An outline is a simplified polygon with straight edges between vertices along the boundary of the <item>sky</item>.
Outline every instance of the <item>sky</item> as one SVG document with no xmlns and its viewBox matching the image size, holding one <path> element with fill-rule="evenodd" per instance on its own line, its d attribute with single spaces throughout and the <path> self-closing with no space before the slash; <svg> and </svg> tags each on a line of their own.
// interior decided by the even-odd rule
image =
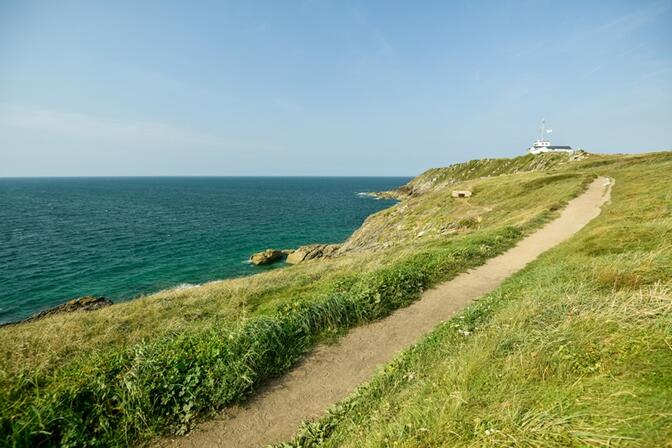
<svg viewBox="0 0 672 448">
<path fill-rule="evenodd" d="M 540 119 L 545 118 L 553 144 L 570 145 L 595 152 L 640 152 L 672 149 L 672 0 L 598 1 L 394 1 L 309 0 L 295 1 L 64 1 L 0 0 L 0 176 L 273 175 L 416 175 L 426 169 L 476 158 L 521 156 L 537 136 Z"/>
</svg>

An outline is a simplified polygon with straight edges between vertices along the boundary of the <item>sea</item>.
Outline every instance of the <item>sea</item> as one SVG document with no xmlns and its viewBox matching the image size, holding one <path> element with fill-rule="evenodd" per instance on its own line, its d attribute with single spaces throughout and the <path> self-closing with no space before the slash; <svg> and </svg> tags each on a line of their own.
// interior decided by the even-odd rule
<svg viewBox="0 0 672 448">
<path fill-rule="evenodd" d="M 213 280 L 244 276 L 282 267 L 282 263 L 265 267 L 252 266 L 248 261 L 250 254 L 269 248 L 287 249 L 310 243 L 334 243 L 343 241 L 371 214 L 395 204 L 393 200 L 378 200 L 360 193 L 393 189 L 407 182 L 410 178 L 396 177 L 118 177 L 110 178 L 0 178 L 0 323 L 19 320 L 73 298 L 86 295 L 103 296 L 119 302 L 164 289 L 201 284 Z"/>
</svg>

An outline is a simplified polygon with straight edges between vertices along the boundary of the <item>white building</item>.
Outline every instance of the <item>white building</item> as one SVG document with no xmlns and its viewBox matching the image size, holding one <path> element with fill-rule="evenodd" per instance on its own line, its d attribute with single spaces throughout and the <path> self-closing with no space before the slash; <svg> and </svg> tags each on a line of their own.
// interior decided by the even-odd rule
<svg viewBox="0 0 672 448">
<path fill-rule="evenodd" d="M 545 122 L 546 121 L 542 120 L 539 137 L 528 150 L 532 154 L 537 154 L 551 152 L 559 152 L 572 153 L 575 151 L 569 146 L 552 146 L 550 140 L 544 139 L 545 135 L 553 131 L 545 128 Z"/>
</svg>

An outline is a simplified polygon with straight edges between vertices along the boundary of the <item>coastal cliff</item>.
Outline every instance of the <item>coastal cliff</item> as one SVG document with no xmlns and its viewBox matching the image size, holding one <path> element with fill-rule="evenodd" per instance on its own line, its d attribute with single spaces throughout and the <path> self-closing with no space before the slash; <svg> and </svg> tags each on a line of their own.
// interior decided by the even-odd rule
<svg viewBox="0 0 672 448">
<path fill-rule="evenodd" d="M 482 406 L 491 406 L 494 415 L 510 403 L 508 397 L 526 393 L 522 413 L 534 408 L 543 421 L 549 409 L 537 407 L 558 397 L 572 409 L 572 415 L 602 415 L 600 435 L 618 426 L 620 434 L 630 434 L 629 423 L 639 415 L 662 415 L 669 388 L 665 388 L 669 349 L 662 342 L 670 273 L 668 201 L 672 152 L 623 156 L 592 155 L 581 161 L 541 156 L 468 163 L 429 171 L 412 181 L 398 204 L 372 215 L 335 253 L 283 269 L 266 270 L 253 276 L 210 282 L 195 287 L 168 290 L 88 312 L 61 313 L 0 329 L 0 410 L 1 444 L 11 446 L 122 446 L 146 444 L 154 437 L 186 434 L 195 423 L 251 396 L 267 378 L 281 376 L 320 341 L 330 340 L 356 326 L 366 325 L 416 301 L 425 291 L 483 263 L 515 246 L 526 234 L 540 228 L 599 175 L 616 179 L 611 204 L 571 245 L 544 256 L 542 270 L 527 269 L 522 277 L 465 312 L 464 319 L 451 320 L 407 361 L 382 368 L 386 376 L 371 383 L 376 395 L 339 408 L 333 420 L 308 429 L 305 437 L 337 430 L 356 439 L 370 437 L 358 429 L 381 424 L 377 417 L 388 415 L 390 400 L 400 385 L 427 385 L 427 395 L 405 390 L 404 398 L 419 397 L 418 404 L 407 407 L 413 419 L 427 406 L 437 406 L 432 415 L 441 416 L 455 384 L 470 386 L 460 395 L 468 398 L 474 386 L 480 399 L 467 409 L 470 422 L 475 421 Z M 662 441 L 670 421 L 661 418 L 651 430 Z M 442 379 L 443 401 L 435 403 L 426 400 L 437 395 L 433 384 Z M 460 437 L 476 444 L 485 440 L 469 431 Z M 525 435 L 526 427 L 516 420 L 503 422 Z M 592 384 L 598 384 L 601 395 L 590 389 L 586 400 L 576 400 Z M 632 383 L 643 370 L 655 382 Z M 614 387 L 627 392 L 636 386 L 637 402 L 627 393 L 613 394 Z M 371 417 L 376 418 L 353 428 L 339 426 Z M 563 420 L 578 435 L 585 425 Z M 454 190 L 472 191 L 471 197 L 453 198 Z M 503 402 L 497 391 L 516 386 Z M 452 379 L 463 365 L 478 367 Z M 405 421 L 396 434 L 414 428 Z M 369 409 L 378 398 L 382 397 L 381 409 Z M 473 167 L 488 165 L 491 174 Z M 435 433 L 417 432 L 414 436 L 429 437 Z M 620 413 L 616 421 L 609 416 L 614 409 Z M 487 373 L 486 377 L 474 377 L 473 371 Z M 552 414 L 551 424 L 564 416 Z M 440 439 L 431 439 L 429 445 L 440 445 Z M 436 423 L 442 429 L 452 421 Z M 465 428 L 453 425 L 455 434 Z"/>
<path fill-rule="evenodd" d="M 476 185 L 478 180 L 529 172 L 548 172 L 569 163 L 585 160 L 590 154 L 583 152 L 577 155 L 555 154 L 527 155 L 510 159 L 480 159 L 427 170 L 403 186 L 391 191 L 366 193 L 373 197 L 398 200 L 398 204 L 368 217 L 362 225 L 345 241 L 339 245 L 313 244 L 298 248 L 293 256 L 290 250 L 287 262 L 294 264 L 306 261 L 337 257 L 352 252 L 382 250 L 418 239 L 442 238 L 469 231 L 479 227 L 485 218 L 494 209 L 477 198 L 453 198 L 451 193 L 457 185 L 469 189 Z"/>
</svg>

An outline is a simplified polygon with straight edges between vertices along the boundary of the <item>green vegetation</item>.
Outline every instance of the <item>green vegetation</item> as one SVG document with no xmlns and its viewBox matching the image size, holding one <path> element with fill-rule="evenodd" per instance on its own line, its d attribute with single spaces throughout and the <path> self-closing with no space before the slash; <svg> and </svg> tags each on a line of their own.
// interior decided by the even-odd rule
<svg viewBox="0 0 672 448">
<path fill-rule="evenodd" d="M 523 235 L 550 219 L 567 200 L 577 195 L 596 174 L 605 172 L 620 180 L 631 168 L 633 178 L 649 169 L 660 178 L 669 167 L 670 153 L 639 157 L 591 157 L 584 161 L 568 163 L 566 157 L 525 157 L 509 160 L 471 162 L 435 171 L 410 198 L 373 216 L 346 244 L 347 254 L 338 258 L 302 264 L 245 278 L 216 282 L 194 289 L 166 291 L 94 312 L 55 316 L 39 321 L 0 329 L 0 443 L 12 446 L 109 446 L 135 444 L 159 433 L 183 433 L 198 419 L 246 397 L 264 378 L 284 372 L 316 342 L 338 334 L 355 325 L 377 319 L 417 299 L 424 289 L 477 265 L 514 245 Z M 651 278 L 640 262 L 629 280 L 616 269 L 625 270 L 629 265 L 614 257 L 611 270 L 600 271 L 605 282 L 612 277 L 628 285 Z M 310 428 L 336 442 L 350 414 L 342 412 Z M 485 311 L 470 310 L 479 328 L 513 299 L 502 295 L 501 306 Z M 641 248 L 640 238 L 616 225 L 609 231 L 621 232 L 622 243 Z M 472 189 L 475 195 L 467 200 L 450 199 L 451 189 Z M 438 358 L 454 358 L 457 348 L 447 338 Z M 662 251 L 657 258 L 641 258 L 660 271 L 667 261 Z M 385 374 L 375 379 L 368 391 L 385 382 Z M 396 389 L 381 389 L 380 396 L 392 396 Z M 356 409 L 363 402 L 355 398 L 347 406 Z M 461 345 L 474 339 L 453 336 Z M 428 355 L 419 356 L 417 362 L 432 358 Z M 369 399 L 373 416 L 375 400 Z M 637 192 L 629 200 L 637 201 Z"/>
<path fill-rule="evenodd" d="M 583 162 L 577 167 L 617 179 L 610 202 L 599 217 L 567 242 L 550 251 L 492 293 L 475 303 L 394 360 L 350 397 L 334 406 L 323 419 L 305 424 L 294 441 L 283 447 L 344 447 L 531 446 L 668 446 L 672 437 L 672 234 L 672 152 L 618 157 Z M 545 177 L 527 183 L 543 183 Z"/>
<path fill-rule="evenodd" d="M 434 190 L 469 180 L 508 174 L 515 174 L 520 172 L 547 171 L 568 163 L 568 157 L 563 154 L 555 154 L 549 153 L 541 156 L 527 155 L 509 159 L 477 159 L 443 168 L 432 168 L 413 179 L 406 185 L 398 189 L 398 195 L 407 195 L 416 196 Z"/>
<path fill-rule="evenodd" d="M 491 178 L 480 178 L 462 181 L 458 185 L 447 181 L 441 176 L 435 175 L 436 183 L 424 182 L 423 193 L 405 199 L 401 204 L 373 215 L 344 243 L 342 251 L 354 251 L 386 249 L 392 247 L 403 247 L 418 241 L 440 243 L 448 236 L 459 234 L 477 229 L 492 228 L 528 222 L 548 212 L 560 209 L 569 196 L 558 198 L 558 194 L 576 191 L 577 183 L 586 184 L 592 180 L 590 173 L 572 171 L 560 172 L 554 170 L 539 174 L 506 174 Z M 471 190 L 475 195 L 468 199 L 453 200 L 449 196 L 453 189 Z M 505 159 L 499 161 L 501 165 L 516 169 L 520 166 Z M 552 154 L 550 160 L 555 162 L 558 155 Z M 454 166 L 446 169 L 456 175 Z M 493 167 L 496 161 L 488 161 L 488 166 Z M 474 162 L 467 162 L 464 167 L 472 166 Z"/>
</svg>

